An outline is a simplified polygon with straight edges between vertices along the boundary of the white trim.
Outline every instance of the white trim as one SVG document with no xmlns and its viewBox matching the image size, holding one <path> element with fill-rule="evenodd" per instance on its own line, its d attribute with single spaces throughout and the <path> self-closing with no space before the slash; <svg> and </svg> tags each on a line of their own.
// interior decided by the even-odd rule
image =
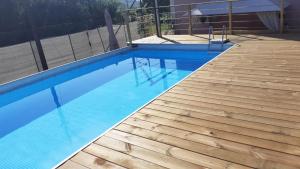
<svg viewBox="0 0 300 169">
<path fill-rule="evenodd" d="M 220 54 L 216 56 L 212 59 L 204 64 L 194 71 L 192 72 L 181 80 L 176 83 L 175 84 L 171 86 L 160 94 L 155 97 L 148 102 L 138 108 L 133 112 L 131 113 L 119 122 L 114 125 L 105 131 L 94 139 L 93 139 L 89 142 L 83 146 L 66 158 L 53 167 L 53 169 L 54 169 L 60 166 L 71 158 L 83 149 L 85 148 L 94 142 L 98 139 L 103 136 L 111 130 L 126 120 L 133 115 L 146 106 L 155 100 L 159 97 L 167 92 L 183 81 L 191 76 L 196 72 L 198 71 L 206 65 L 213 61 L 232 48 L 236 46 L 234 43 L 232 46 L 228 48 L 224 51 L 220 53 Z M 176 45 L 178 44 L 174 44 L 172 45 Z"/>
</svg>

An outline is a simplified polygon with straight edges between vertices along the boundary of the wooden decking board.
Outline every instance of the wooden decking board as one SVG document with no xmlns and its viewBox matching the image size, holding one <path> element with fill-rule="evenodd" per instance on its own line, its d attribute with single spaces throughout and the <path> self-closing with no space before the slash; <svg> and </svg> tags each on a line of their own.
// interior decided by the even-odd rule
<svg viewBox="0 0 300 169">
<path fill-rule="evenodd" d="M 261 123 L 253 122 L 245 120 L 230 118 L 231 117 L 224 118 L 224 116 L 221 116 L 211 115 L 204 112 L 204 113 L 188 111 L 181 109 L 176 109 L 169 107 L 168 106 L 165 110 L 162 106 L 159 106 L 155 107 L 147 107 L 151 109 L 150 110 L 146 109 L 143 109 L 147 111 L 161 112 L 161 111 L 175 114 L 180 115 L 189 116 L 187 117 L 197 118 L 210 121 L 238 126 L 253 129 L 261 130 L 263 131 L 276 133 L 283 132 L 287 135 L 291 135 L 291 136 L 299 134 L 299 130 L 295 130 L 291 128 L 287 128 L 285 127 L 272 125 Z"/>
<path fill-rule="evenodd" d="M 141 120 L 134 118 L 130 118 L 115 128 L 119 130 L 141 136 L 142 137 L 147 137 L 153 139 L 159 140 L 164 142 L 168 142 L 171 144 L 169 140 L 161 136 L 161 134 L 166 134 L 164 135 L 180 138 L 184 140 L 194 142 L 224 150 L 239 153 L 245 154 L 251 156 L 255 158 L 269 160 L 277 162 L 287 163 L 287 164 L 291 163 L 295 163 L 295 165 L 300 165 L 296 162 L 299 161 L 299 156 L 291 155 L 284 153 L 267 149 L 256 147 L 249 145 L 241 143 L 229 141 L 222 138 L 211 137 L 206 135 L 186 130 L 185 128 L 176 128 L 172 127 Z M 152 125 L 153 127 L 149 129 L 143 124 L 147 124 L 148 126 Z M 197 151 L 196 147 L 193 151 Z M 283 155 L 287 158 L 282 158 Z M 224 159 L 227 157 L 221 157 Z"/>
<path fill-rule="evenodd" d="M 204 89 L 209 90 L 220 90 L 229 93 L 234 93 L 238 95 L 240 97 L 245 97 L 254 96 L 263 99 L 273 100 L 275 102 L 286 102 L 290 104 L 299 104 L 299 96 L 300 92 L 281 90 L 268 89 L 253 87 L 248 87 L 237 85 L 228 84 L 216 83 L 211 83 L 202 81 L 201 83 L 195 82 L 188 79 L 184 81 L 177 85 L 180 86 L 185 86 L 185 90 L 192 88 L 196 89 L 200 88 L 200 90 Z"/>
<path fill-rule="evenodd" d="M 172 120 L 159 117 L 140 114 L 133 116 L 137 119 L 146 121 L 159 124 L 159 125 L 163 125 L 189 131 L 208 136 L 217 138 L 221 138 L 223 139 L 241 143 L 264 148 L 287 153 L 298 155 L 300 154 L 300 147 L 273 141 L 249 136 L 223 131 L 218 130 L 205 127 L 179 121 Z"/>
<path fill-rule="evenodd" d="M 103 159 L 92 155 L 85 152 L 81 151 L 73 157 L 71 158 L 71 162 L 72 161 L 87 167 L 89 168 L 106 169 L 125 169 L 125 168 L 111 162 L 107 161 Z"/>
<path fill-rule="evenodd" d="M 106 168 L 111 169 L 134 168 L 138 169 L 165 168 L 196 168 L 218 168 L 222 169 L 237 168 L 293 169 L 300 168 L 300 56 L 300 35 L 272 35 L 268 36 L 246 35 L 233 35 L 229 38 L 238 45 L 222 55 L 152 102 L 111 130 L 71 158 L 59 167 L 63 169 L 70 168 L 80 169 L 93 168 Z M 187 36 L 169 35 L 164 39 L 159 39 L 154 36 L 137 41 L 141 43 L 153 42 L 168 43 L 166 39 L 170 39 L 184 43 L 207 43 L 203 35 Z"/>
<path fill-rule="evenodd" d="M 198 164 L 199 165 L 212 168 L 223 168 L 228 165 L 234 165 L 230 163 L 223 160 L 216 159 L 198 154 L 186 149 L 175 147 L 173 145 L 155 141 L 147 138 L 141 137 L 120 131 L 112 130 L 108 135 L 109 137 L 125 142 L 133 147 L 136 146 L 140 147 L 156 152 L 154 156 L 156 161 L 156 163 L 160 163 L 160 165 L 170 168 L 199 168 Z M 150 160 L 143 154 L 140 155 L 146 160 Z M 236 165 L 236 166 L 240 168 L 245 168 L 240 165 Z M 182 154 L 186 154 L 189 158 L 184 157 Z M 212 159 L 215 163 L 211 163 Z M 193 160 L 197 158 L 197 161 Z M 163 156 L 160 154 L 164 154 Z"/>
<path fill-rule="evenodd" d="M 291 164 L 298 167 L 298 164 L 293 162 L 300 160 L 299 157 L 283 154 L 289 158 L 284 159 L 280 158 L 282 154 L 272 151 L 261 149 L 254 149 L 249 146 L 235 143 L 224 140 L 212 139 L 211 137 L 207 137 L 193 133 L 163 126 L 157 126 L 155 131 L 151 130 L 143 129 L 143 125 L 135 122 L 136 121 L 131 121 L 132 125 L 122 124 L 115 129 L 125 132 L 134 134 L 140 137 L 145 137 L 157 141 L 172 145 L 193 151 L 197 153 L 203 154 L 217 158 L 237 163 L 241 163 L 251 167 L 257 168 L 261 168 L 263 166 L 272 165 L 277 164 L 275 165 L 287 166 L 287 164 Z"/>
<path fill-rule="evenodd" d="M 187 105 L 193 109 L 197 109 L 197 105 L 198 106 L 209 108 L 214 108 L 221 111 L 223 110 L 226 112 L 232 112 L 236 113 L 236 112 L 245 114 L 254 115 L 271 118 L 278 119 L 280 120 L 281 119 L 294 122 L 300 122 L 300 116 L 290 115 L 287 114 L 283 116 L 281 113 L 277 113 L 264 111 L 261 111 L 253 109 L 242 108 L 230 105 L 225 105 L 213 103 L 202 101 L 196 100 L 198 101 L 188 100 L 182 100 L 179 98 L 170 97 L 166 97 L 164 98 L 160 98 L 155 101 L 155 103 L 165 104 L 170 105 L 174 105 L 174 103 L 179 104 L 177 103 Z"/>
<path fill-rule="evenodd" d="M 206 90 L 184 90 L 184 88 L 181 88 L 177 87 L 172 90 L 170 90 L 170 93 L 180 94 L 189 96 L 194 97 L 202 97 L 215 99 L 216 98 L 221 98 L 224 100 L 236 102 L 247 103 L 255 105 L 267 106 L 268 107 L 281 109 L 292 110 L 300 110 L 299 105 L 298 103 L 294 104 L 277 102 L 264 100 L 264 102 L 261 102 L 260 98 L 256 99 L 254 99 L 247 97 L 242 98 L 244 97 L 231 96 L 230 93 L 226 93 L 226 94 L 221 92 L 217 92 Z"/>
<path fill-rule="evenodd" d="M 230 134 L 236 134 L 257 138 L 268 140 L 298 146 L 300 145 L 300 138 L 286 135 L 286 134 L 282 132 L 276 133 L 277 132 L 272 133 L 259 130 L 252 129 L 240 127 L 223 123 L 212 122 L 207 120 L 198 119 L 185 116 L 178 115 L 164 112 L 165 113 L 159 113 L 152 111 L 150 111 L 146 113 L 148 114 L 144 114 L 144 112 L 141 112 L 135 116 L 134 117 L 142 118 L 146 119 L 151 118 L 153 121 L 153 119 L 157 119 L 157 117 L 180 122 L 184 122 L 189 124 L 193 124 L 197 126 L 205 128 L 209 130 L 213 130 L 218 132 Z"/>
<path fill-rule="evenodd" d="M 247 95 L 243 95 L 239 94 L 234 91 L 231 90 L 230 92 L 222 90 L 223 89 L 217 89 L 215 86 L 214 90 L 210 90 L 209 88 L 204 89 L 200 87 L 191 85 L 186 85 L 182 84 L 177 85 L 175 90 L 172 90 L 172 92 L 181 92 L 185 91 L 189 93 L 189 94 L 200 95 L 206 95 L 209 97 L 220 97 L 224 99 L 228 99 L 235 100 L 239 99 L 239 101 L 245 102 L 249 102 L 255 104 L 261 104 L 271 106 L 282 108 L 293 109 L 299 110 L 300 102 L 299 103 L 300 100 L 295 99 L 286 101 L 284 100 L 279 101 L 271 97 L 263 98 L 264 97 L 259 97 L 256 95 L 252 93 L 250 93 L 249 91 Z"/>
<path fill-rule="evenodd" d="M 83 150 L 83 151 L 96 156 L 124 167 L 127 168 L 155 169 L 161 169 L 166 168 L 150 162 L 142 160 L 138 158 L 132 156 L 115 150 L 96 144 L 93 143 Z"/>
<path fill-rule="evenodd" d="M 214 104 L 225 105 L 241 108 L 249 109 L 253 110 L 262 111 L 272 112 L 280 114 L 285 114 L 281 112 L 285 112 L 287 114 L 295 116 L 299 116 L 298 115 L 299 110 L 292 109 L 288 109 L 276 107 L 272 107 L 267 105 L 261 105 L 254 103 L 246 103 L 241 100 L 231 99 L 226 98 L 216 99 L 211 97 L 204 94 L 202 95 L 204 96 L 198 96 L 192 95 L 188 93 L 178 92 L 170 92 L 164 96 L 167 96 L 165 97 L 180 98 L 186 98 L 186 100 L 199 101 L 197 100 L 202 101 Z"/>
<path fill-rule="evenodd" d="M 291 121 L 273 118 L 271 117 L 266 117 L 260 116 L 256 114 L 249 114 L 230 111 L 226 111 L 222 110 L 212 107 L 196 106 L 184 104 L 176 103 L 177 102 L 170 103 L 172 102 L 164 103 L 166 102 L 159 100 L 157 100 L 151 104 L 152 108 L 154 106 L 158 107 L 162 110 L 167 109 L 177 109 L 178 111 L 183 110 L 189 112 L 189 113 L 196 112 L 202 113 L 210 115 L 221 116 L 226 118 L 239 119 L 247 121 L 258 121 L 259 123 L 268 124 L 276 126 L 280 126 L 290 128 L 298 128 L 299 124 L 300 123 Z"/>
<path fill-rule="evenodd" d="M 184 106 L 178 106 L 177 108 L 167 105 L 161 105 L 153 103 L 150 107 L 149 105 L 148 108 L 165 111 L 169 111 L 180 112 L 188 114 L 191 116 L 201 117 L 205 117 L 209 116 L 210 117 L 216 116 L 216 117 L 220 116 L 222 120 L 225 118 L 231 120 L 229 119 L 241 120 L 242 123 L 253 122 L 257 124 L 265 124 L 269 125 L 274 126 L 284 127 L 293 129 L 294 128 L 299 129 L 300 127 L 300 123 L 297 123 L 289 121 L 281 120 L 270 118 L 266 118 L 258 116 L 243 114 L 236 113 L 230 112 L 226 112 L 214 109 L 207 109 L 209 108 L 200 107 L 197 109 L 192 109 L 194 110 L 188 109 L 184 109 Z"/>
</svg>

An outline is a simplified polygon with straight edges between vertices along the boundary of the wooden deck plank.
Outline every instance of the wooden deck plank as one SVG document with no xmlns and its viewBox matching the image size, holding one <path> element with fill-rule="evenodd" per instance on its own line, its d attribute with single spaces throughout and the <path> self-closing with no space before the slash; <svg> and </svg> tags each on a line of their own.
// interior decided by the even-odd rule
<svg viewBox="0 0 300 169">
<path fill-rule="evenodd" d="M 231 35 L 230 39 L 238 45 L 208 64 L 127 119 L 81 151 L 63 164 L 60 168 L 148 168 L 237 168 L 288 169 L 300 168 L 300 56 L 300 35 L 276 35 L 268 36 L 246 35 Z M 140 40 L 141 43 L 149 42 L 166 43 L 168 38 L 183 43 L 206 43 L 203 35 L 187 36 L 170 35 L 163 39 L 152 37 Z"/>
<path fill-rule="evenodd" d="M 83 150 L 83 151 L 93 155 L 114 163 L 118 165 L 122 166 L 126 168 L 132 168 L 151 169 L 161 169 L 166 168 L 140 159 L 118 151 L 102 146 L 93 143 Z"/>
<path fill-rule="evenodd" d="M 197 106 L 215 109 L 227 112 L 237 112 L 245 114 L 255 115 L 264 117 L 287 120 L 287 121 L 300 122 L 300 120 L 299 116 L 291 115 L 286 114 L 286 115 L 283 116 L 283 115 L 279 113 L 275 113 L 271 112 L 263 111 L 253 109 L 249 109 L 237 107 L 231 105 L 225 105 L 207 102 L 200 100 L 202 101 L 197 100 L 197 101 L 186 100 L 182 100 L 179 98 L 175 98 L 167 97 L 169 98 L 164 97 L 166 98 L 160 98 L 156 100 L 155 99 L 155 103 L 161 104 L 165 104 L 174 106 L 176 104 L 180 104 L 187 105 L 192 109 L 197 109 Z"/>
<path fill-rule="evenodd" d="M 179 113 L 183 115 L 200 118 L 211 119 L 218 121 L 218 118 L 223 117 L 222 119 L 222 123 L 224 118 L 225 121 L 229 120 L 231 122 L 232 119 L 234 125 L 234 120 L 239 120 L 244 123 L 246 123 L 251 122 L 248 124 L 252 124 L 263 125 L 256 128 L 260 128 L 263 126 L 269 126 L 272 128 L 272 126 L 277 127 L 284 127 L 294 129 L 299 129 L 299 123 L 292 122 L 288 121 L 280 120 L 269 118 L 264 118 L 257 116 L 249 115 L 234 113 L 228 113 L 223 111 L 219 111 L 215 109 L 211 109 L 198 106 L 200 107 L 197 109 L 185 109 L 182 105 L 178 108 L 170 106 L 162 105 L 154 103 L 148 106 L 147 107 L 147 108 L 169 112 L 172 111 L 172 113 Z M 252 127 L 251 125 L 250 128 Z"/>
<path fill-rule="evenodd" d="M 262 149 L 258 149 L 254 150 L 249 146 L 241 144 L 234 143 L 224 140 L 212 139 L 211 137 L 207 137 L 193 133 L 165 126 L 156 126 L 155 129 L 150 130 L 146 129 L 143 124 L 150 122 L 142 121 L 129 120 L 124 123 L 120 125 L 115 129 L 125 132 L 131 133 L 141 137 L 145 137 L 154 140 L 186 149 L 202 154 L 245 165 L 256 168 L 260 168 L 268 166 L 276 166 L 287 167 L 291 164 L 296 166 L 295 167 L 299 166 L 299 164 L 293 162 L 300 160 L 299 157 L 293 156 L 289 156 L 288 159 L 283 159 L 279 157 L 283 154 Z M 156 125 L 153 123 L 154 127 Z"/>
<path fill-rule="evenodd" d="M 225 96 L 227 97 L 240 98 L 257 101 L 257 100 L 270 103 L 274 103 L 278 106 L 280 106 L 276 104 L 282 104 L 285 108 L 287 104 L 288 105 L 297 105 L 297 110 L 299 105 L 300 107 L 300 100 L 297 99 L 297 97 L 286 97 L 284 98 L 279 95 L 274 95 L 272 98 L 272 95 L 263 95 L 260 93 L 252 93 L 248 87 L 247 89 L 243 91 L 241 87 L 240 90 L 234 89 L 236 88 L 228 89 L 223 89 L 227 86 L 225 85 L 220 85 L 210 84 L 214 89 L 205 84 L 199 85 L 196 86 L 188 83 L 183 82 L 176 86 L 176 89 L 179 90 L 194 92 L 199 93 L 203 93 L 219 95 Z M 259 102 L 262 104 L 264 103 Z"/>
<path fill-rule="evenodd" d="M 185 100 L 198 101 L 208 102 L 209 103 L 222 105 L 248 109 L 268 112 L 275 113 L 283 115 L 286 114 L 295 116 L 299 116 L 299 110 L 282 108 L 277 107 L 273 107 L 266 105 L 260 105 L 252 103 L 246 103 L 241 101 L 242 99 L 238 101 L 231 99 L 220 97 L 212 98 L 208 96 L 198 96 L 189 95 L 185 93 L 180 92 L 182 93 L 176 92 L 178 93 L 173 92 L 169 92 L 162 97 L 161 98 L 163 99 L 167 97 L 168 98 L 185 98 Z M 218 99 L 218 98 L 222 98 L 223 99 Z"/>
<path fill-rule="evenodd" d="M 137 158 L 168 168 L 173 169 L 171 168 L 180 169 L 186 168 L 197 169 L 204 168 L 204 167 L 179 159 L 173 158 L 177 156 L 177 152 L 172 153 L 174 147 L 160 143 L 148 140 L 141 138 L 135 139 L 137 138 L 131 138 L 135 136 L 128 136 L 130 135 L 125 136 L 121 134 L 116 131 L 111 131 L 108 135 L 103 137 L 96 141 L 97 144 L 116 150 Z M 142 139 L 143 143 L 140 143 Z M 202 161 L 204 159 L 198 159 Z M 218 166 L 217 164 L 213 166 Z M 217 167 L 220 168 L 222 167 Z"/>
<path fill-rule="evenodd" d="M 233 152 L 245 154 L 252 156 L 255 158 L 268 160 L 290 164 L 294 162 L 295 165 L 298 166 L 300 165 L 297 161 L 299 161 L 299 156 L 285 154 L 280 152 L 253 146 L 246 144 L 235 142 L 230 141 L 223 138 L 211 137 L 207 135 L 188 130 L 185 128 L 177 128 L 151 122 L 145 121 L 138 119 L 134 118 L 130 118 L 123 123 L 115 128 L 122 131 L 130 132 L 137 135 L 143 130 L 148 130 L 146 135 L 144 131 L 143 135 L 152 138 L 159 138 L 160 135 L 158 133 L 167 134 L 165 135 L 181 138 L 185 140 L 195 142 L 206 145 L 222 149 Z M 282 158 L 283 155 L 287 158 Z M 154 134 L 153 132 L 158 132 Z M 169 141 L 168 139 L 164 141 Z M 222 157 L 225 158 L 227 157 Z"/>
<path fill-rule="evenodd" d="M 63 165 L 57 168 L 62 169 L 88 169 L 88 167 L 83 166 L 70 160 L 66 162 L 65 161 L 64 165 Z"/>
<path fill-rule="evenodd" d="M 73 157 L 71 158 L 71 162 L 72 161 L 87 167 L 89 168 L 98 169 L 125 169 L 125 168 L 110 162 L 98 157 L 92 155 L 85 152 L 81 151 Z"/>
</svg>

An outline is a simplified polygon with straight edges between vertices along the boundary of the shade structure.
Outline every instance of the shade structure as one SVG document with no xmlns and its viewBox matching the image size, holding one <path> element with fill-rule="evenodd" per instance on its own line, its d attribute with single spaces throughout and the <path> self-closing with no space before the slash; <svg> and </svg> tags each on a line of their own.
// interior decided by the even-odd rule
<svg viewBox="0 0 300 169">
<path fill-rule="evenodd" d="M 264 25 L 270 30 L 274 32 L 280 31 L 279 30 L 279 17 L 278 13 L 281 9 L 280 2 L 282 0 L 232 0 L 232 14 L 255 13 L 256 13 L 259 18 Z M 227 1 L 211 1 L 207 3 L 197 4 L 192 8 L 191 15 L 194 16 L 199 16 L 222 15 L 227 15 L 229 12 L 229 2 Z M 284 0 L 284 5 L 285 9 L 288 5 L 289 7 L 289 2 L 286 0 Z"/>
<path fill-rule="evenodd" d="M 268 12 L 273 12 L 280 11 L 280 0 L 238 0 L 232 2 L 232 13 L 236 14 L 241 13 L 249 13 Z M 229 10 L 229 3 L 227 2 L 223 2 L 217 1 L 213 3 L 204 3 L 195 5 L 192 10 L 192 14 L 193 16 L 204 15 L 204 16 L 211 15 L 215 15 L 228 14 Z M 286 0 L 284 6 L 287 7 L 289 4 Z"/>
</svg>

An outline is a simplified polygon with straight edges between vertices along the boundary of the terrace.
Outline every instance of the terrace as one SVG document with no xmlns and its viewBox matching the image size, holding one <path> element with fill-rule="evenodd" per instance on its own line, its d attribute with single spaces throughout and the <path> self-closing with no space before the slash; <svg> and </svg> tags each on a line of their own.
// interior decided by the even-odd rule
<svg viewBox="0 0 300 169">
<path fill-rule="evenodd" d="M 232 35 L 228 37 L 235 43 L 234 47 L 217 58 L 168 91 L 163 94 L 77 153 L 59 167 L 60 169 L 69 168 L 77 169 L 94 168 L 173 168 L 273 168 L 283 169 L 300 167 L 300 126 L 300 77 L 299 66 L 300 38 L 299 34 L 289 34 L 287 35 Z M 164 39 L 153 37 L 139 40 L 138 42 L 165 43 L 203 43 L 203 35 L 171 35 Z"/>
<path fill-rule="evenodd" d="M 116 169 L 132 168 L 137 169 L 158 169 L 162 168 L 177 169 L 208 169 L 258 168 L 271 169 L 293 169 L 300 168 L 300 60 L 300 35 L 296 26 L 291 32 L 284 24 L 284 4 L 278 12 L 280 16 L 279 30 L 273 32 L 264 27 L 251 27 L 252 20 L 243 20 L 251 25 L 246 30 L 235 27 L 234 15 L 233 10 L 226 14 L 225 21 L 217 20 L 207 27 L 199 28 L 192 21 L 199 16 L 192 16 L 193 11 L 192 6 L 196 4 L 168 6 L 183 13 L 179 15 L 188 18 L 177 22 L 160 22 L 166 19 L 165 13 L 159 13 L 159 9 L 167 7 L 158 7 L 146 9 L 136 9 L 135 13 L 130 10 L 126 11 L 123 23 L 112 27 L 123 50 L 130 50 L 135 48 L 135 43 L 139 46 L 145 45 L 178 44 L 208 44 L 208 54 L 212 40 L 213 35 L 216 40 L 224 39 L 217 45 L 226 45 L 224 41 L 225 33 L 233 46 L 189 75 L 185 78 L 122 120 L 79 149 L 53 168 L 66 169 L 87 169 L 91 168 Z M 46 39 L 42 43 L 44 49 L 49 70 L 50 77 L 71 69 L 75 69 L 76 64 L 91 60 L 95 62 L 110 55 L 117 51 L 107 52 L 109 40 L 105 27 L 80 33 L 74 38 L 76 34 Z M 32 53 L 26 49 L 27 57 L 20 59 L 15 69 L 11 65 L 12 57 L 2 63 L 6 70 L 0 74 L 2 83 L 41 71 L 43 63 L 35 58 L 39 55 L 32 45 L 33 41 L 24 46 L 30 46 Z M 60 107 L 70 102 L 57 95 L 56 89 L 63 96 L 63 89 L 72 88 L 72 82 L 65 88 L 59 88 L 59 83 L 51 87 L 51 95 L 61 117 L 80 110 L 82 115 L 89 109 L 71 109 L 65 111 Z M 62 117 L 57 125 L 63 127 L 69 137 L 74 131 L 67 118 Z M 179 14 L 171 10 L 170 16 L 175 21 Z M 50 72 L 72 66 L 73 67 L 52 75 Z M 87 36 L 89 43 L 82 44 L 82 36 Z M 70 139 L 70 145 L 77 141 L 81 136 Z M 17 47 L 7 47 L 8 54 Z M 220 1 L 233 5 L 234 1 Z M 83 89 L 86 82 L 78 83 Z M 143 27 L 139 34 L 136 27 Z M 55 128 L 57 124 L 51 122 L 51 127 Z M 187 11 L 182 11 L 182 6 L 187 7 Z M 28 64 L 30 56 L 33 63 Z M 66 82 L 72 81 L 71 76 Z M 92 55 L 96 55 L 90 58 L 84 58 Z M 113 64 L 119 65 L 119 60 Z M 41 77 L 43 72 L 36 75 Z M 10 86 L 11 82 L 3 85 Z M 149 22 L 142 22 L 146 18 Z M 84 89 L 90 91 L 94 88 Z M 119 34 L 124 30 L 124 35 Z M 125 84 L 120 83 L 120 88 Z M 139 12 L 143 16 L 137 16 Z M 166 30 L 172 27 L 172 31 Z M 98 99 L 104 102 L 104 98 Z M 0 169 L 2 165 L 0 160 Z"/>
</svg>

